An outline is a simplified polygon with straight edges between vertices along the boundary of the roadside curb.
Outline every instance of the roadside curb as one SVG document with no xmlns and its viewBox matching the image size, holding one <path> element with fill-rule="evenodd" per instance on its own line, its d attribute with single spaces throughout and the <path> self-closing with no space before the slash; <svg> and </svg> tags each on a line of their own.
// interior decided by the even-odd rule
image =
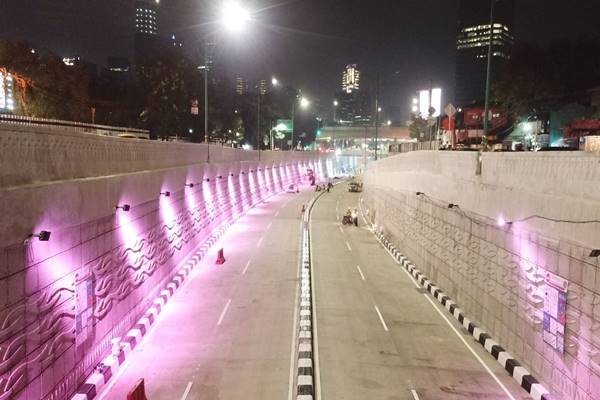
<svg viewBox="0 0 600 400">
<path fill-rule="evenodd" d="M 388 250 L 396 262 L 404 268 L 416 279 L 419 284 L 435 297 L 438 301 L 472 336 L 519 384 L 524 389 L 532 396 L 534 400 L 554 400 L 547 389 L 541 384 L 515 359 L 487 333 L 466 317 L 463 312 L 454 301 L 417 269 L 415 265 L 396 248 L 385 236 L 381 231 L 373 230 L 375 236 L 381 245 Z"/>
<path fill-rule="evenodd" d="M 158 316 L 164 308 L 168 301 L 183 284 L 190 274 L 204 258 L 210 249 L 234 222 L 224 222 L 212 235 L 207 238 L 177 271 L 152 303 L 152 305 L 118 344 L 119 354 L 110 354 L 101 362 L 97 365 L 94 371 L 76 391 L 70 400 L 92 400 L 100 393 L 113 376 L 116 376 L 120 368 L 134 348 L 140 344 L 143 337 L 149 333 L 151 327 L 156 321 Z"/>
<path fill-rule="evenodd" d="M 313 350 L 313 302 L 311 280 L 312 282 L 312 271 L 310 241 L 310 230 L 309 226 L 310 216 L 313 207 L 316 202 L 325 192 L 321 192 L 311 200 L 303 216 L 302 243 L 302 251 L 301 266 L 299 332 L 297 343 L 297 365 L 296 388 L 296 400 L 312 400 L 316 397 L 315 388 L 315 374 Z"/>
</svg>

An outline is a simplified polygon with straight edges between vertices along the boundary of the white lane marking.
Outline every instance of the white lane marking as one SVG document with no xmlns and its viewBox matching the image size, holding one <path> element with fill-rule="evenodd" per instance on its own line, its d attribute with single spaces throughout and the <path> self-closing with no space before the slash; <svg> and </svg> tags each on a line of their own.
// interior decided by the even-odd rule
<svg viewBox="0 0 600 400">
<path fill-rule="evenodd" d="M 190 382 L 192 381 L 188 382 L 187 386 L 181 398 L 181 400 L 186 400 L 192 387 L 193 383 L 194 382 Z"/>
<path fill-rule="evenodd" d="M 250 265 L 251 261 L 252 260 L 248 260 L 247 265 L 246 263 L 245 267 L 242 272 L 242 275 L 245 275 Z"/>
<path fill-rule="evenodd" d="M 257 244 L 257 247 L 260 247 L 264 238 L 264 236 L 262 236 L 259 240 Z"/>
<path fill-rule="evenodd" d="M 272 224 L 272 223 L 273 222 L 269 223 L 266 229 L 267 230 L 269 230 L 271 228 Z"/>
<path fill-rule="evenodd" d="M 313 358 L 315 375 L 314 376 L 316 386 L 315 391 L 316 398 L 321 398 L 321 386 L 320 369 L 319 354 L 317 314 L 315 275 L 316 275 L 315 264 L 313 256 L 313 248 L 312 233 L 309 237 L 310 246 L 309 247 L 309 251 L 311 262 L 311 294 L 313 303 L 311 311 L 312 311 L 313 337 Z M 312 232 L 312 220 L 309 213 L 309 233 Z M 317 201 L 321 198 L 317 198 Z"/>
<path fill-rule="evenodd" d="M 274 215 L 274 217 L 278 217 L 279 213 L 279 211 L 277 211 Z"/>
<path fill-rule="evenodd" d="M 344 242 L 346 243 L 346 247 L 347 247 L 349 251 L 352 251 L 352 249 L 348 241 Z"/>
<path fill-rule="evenodd" d="M 448 319 L 439 309 L 433 301 L 428 295 L 429 294 L 424 293 L 423 296 L 429 301 L 432 306 L 438 313 L 446 322 L 458 337 L 483 367 L 492 377 L 511 400 L 515 400 L 515 399 L 505 386 L 494 373 L 485 363 L 477 353 L 473 349 L 467 342 L 461 334 L 452 324 Z"/>
<path fill-rule="evenodd" d="M 361 277 L 364 282 L 366 280 L 364 275 L 359 265 L 356 266 Z"/>
<path fill-rule="evenodd" d="M 515 400 L 515 399 L 505 386 L 488 366 L 484 362 L 481 358 L 473 349 L 459 332 L 439 309 L 436 305 L 431 299 L 427 293 L 424 294 L 424 296 L 438 313 L 447 323 L 454 332 L 473 355 L 496 382 L 505 393 L 511 400 Z M 421 287 L 416 280 L 405 268 L 401 266 L 401 270 L 408 276 L 410 280 L 417 288 L 421 288 Z M 383 247 L 394 260 L 398 264 L 400 264 L 389 250 L 383 246 Z M 380 243 L 382 242 L 378 239 L 377 239 Z"/>
<path fill-rule="evenodd" d="M 220 326 L 230 305 L 232 300 L 230 299 L 229 299 L 224 308 L 221 314 L 217 323 L 217 326 Z"/>
<path fill-rule="evenodd" d="M 413 396 L 414 400 L 420 400 L 420 399 L 417 392 L 415 391 L 417 390 L 411 389 L 411 393 Z"/>
<path fill-rule="evenodd" d="M 343 235 L 344 231 L 342 227 L 338 225 L 338 227 L 341 233 L 342 233 Z"/>
<path fill-rule="evenodd" d="M 376 304 L 374 307 L 377 313 L 385 331 L 387 332 L 388 330 L 388 328 L 378 307 Z"/>
</svg>

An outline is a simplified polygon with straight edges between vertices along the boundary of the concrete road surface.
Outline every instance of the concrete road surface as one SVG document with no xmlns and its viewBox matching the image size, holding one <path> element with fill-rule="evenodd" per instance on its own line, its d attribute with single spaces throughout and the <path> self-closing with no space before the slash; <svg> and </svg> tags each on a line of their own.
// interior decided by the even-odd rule
<svg viewBox="0 0 600 400">
<path fill-rule="evenodd" d="M 170 301 L 151 332 L 128 358 L 128 367 L 99 398 L 110 400 L 124 400 L 127 393 L 139 378 L 144 378 L 147 396 L 151 400 L 194 400 L 198 399 L 215 400 L 257 399 L 270 400 L 288 399 L 292 364 L 294 317 L 298 284 L 301 205 L 315 193 L 307 188 L 299 194 L 280 194 L 268 200 L 239 220 L 223 237 L 205 259 L 192 278 Z M 216 249 L 222 246 L 225 250 L 226 263 L 222 266 L 215 266 Z"/>
<path fill-rule="evenodd" d="M 378 243 L 359 216 L 359 227 L 341 225 L 341 216 L 348 207 L 356 208 L 360 194 L 347 192 L 347 186 L 342 184 L 320 198 L 313 210 L 312 217 L 313 272 L 315 284 L 317 342 L 321 399 L 330 400 L 376 399 L 381 400 L 528 399 L 527 394 L 479 344 L 442 308 L 428 300 L 431 296 L 418 289 L 408 276 Z"/>
</svg>

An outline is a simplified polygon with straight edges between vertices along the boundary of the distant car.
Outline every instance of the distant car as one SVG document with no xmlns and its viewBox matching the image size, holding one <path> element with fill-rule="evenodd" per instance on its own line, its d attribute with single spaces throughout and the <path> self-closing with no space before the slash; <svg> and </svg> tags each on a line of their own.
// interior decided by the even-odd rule
<svg viewBox="0 0 600 400">
<path fill-rule="evenodd" d="M 362 192 L 362 183 L 356 182 L 350 182 L 348 186 L 349 186 L 348 189 L 349 192 Z"/>
</svg>

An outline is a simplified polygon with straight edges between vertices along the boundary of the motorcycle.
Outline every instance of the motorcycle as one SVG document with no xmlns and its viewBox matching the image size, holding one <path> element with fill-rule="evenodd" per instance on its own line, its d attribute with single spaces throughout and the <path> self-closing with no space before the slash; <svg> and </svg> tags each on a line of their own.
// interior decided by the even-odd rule
<svg viewBox="0 0 600 400">
<path fill-rule="evenodd" d="M 352 216 L 347 214 L 343 216 L 342 223 L 344 225 L 352 225 L 354 222 Z"/>
</svg>

